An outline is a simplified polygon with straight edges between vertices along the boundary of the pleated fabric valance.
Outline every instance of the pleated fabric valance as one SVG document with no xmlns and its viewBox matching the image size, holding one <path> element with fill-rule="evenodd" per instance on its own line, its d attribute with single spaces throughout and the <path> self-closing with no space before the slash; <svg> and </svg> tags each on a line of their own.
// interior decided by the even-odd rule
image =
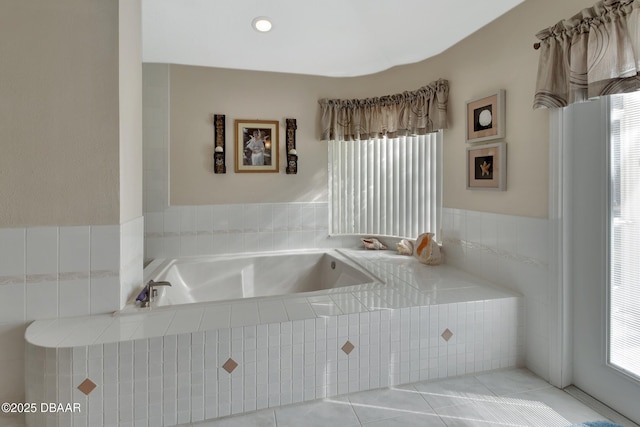
<svg viewBox="0 0 640 427">
<path fill-rule="evenodd" d="M 540 54 L 534 108 L 557 108 L 603 95 L 631 92 L 640 89 L 640 0 L 603 0 L 584 10 L 570 19 L 564 20 L 549 28 L 541 31 L 536 35 L 540 40 Z"/>
<path fill-rule="evenodd" d="M 447 119 L 446 115 L 449 89 L 448 81 L 440 79 L 415 91 L 375 98 L 342 100 L 338 99 L 324 99 L 319 101 L 321 109 L 322 140 L 355 140 L 372 138 L 384 135 L 391 137 L 412 134 L 418 135 L 433 132 L 447 127 Z"/>
</svg>

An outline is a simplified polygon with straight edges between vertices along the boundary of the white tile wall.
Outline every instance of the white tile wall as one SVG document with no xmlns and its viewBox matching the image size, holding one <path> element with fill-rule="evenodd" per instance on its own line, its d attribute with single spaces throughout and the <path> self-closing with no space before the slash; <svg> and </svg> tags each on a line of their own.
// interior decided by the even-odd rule
<svg viewBox="0 0 640 427">
<path fill-rule="evenodd" d="M 0 240 L 3 244 L 0 247 L 0 270 L 3 274 L 4 278 L 2 284 L 8 284 L 17 283 L 24 284 L 24 278 L 26 271 L 26 258 L 25 254 L 26 248 L 26 229 L 22 228 L 16 228 L 14 229 L 0 229 Z"/>
<path fill-rule="evenodd" d="M 58 295 L 59 299 L 58 312 L 60 317 L 68 317 L 86 315 L 90 313 L 90 282 L 91 226 L 79 226 L 77 227 L 64 227 L 59 229 L 59 270 Z"/>
<path fill-rule="evenodd" d="M 147 259 L 228 253 L 317 248 L 357 247 L 361 245 L 359 239 L 347 237 L 329 237 L 327 226 L 327 203 L 323 202 L 310 203 L 248 204 L 168 207 L 162 212 L 147 213 L 145 219 L 145 255 Z M 262 216 L 258 222 L 243 219 L 251 212 L 264 212 L 274 212 L 273 221 L 269 224 Z"/>
<path fill-rule="evenodd" d="M 28 417 L 29 425 L 57 425 L 74 426 L 97 425 L 173 425 L 369 389 L 515 366 L 521 357 L 519 321 L 522 301 L 517 296 L 492 300 L 456 303 L 347 314 L 301 320 L 232 326 L 215 330 L 181 333 L 160 337 L 68 348 L 46 349 L 28 344 L 26 353 L 28 401 L 80 402 L 82 412 L 72 415 L 36 413 Z M 87 377 L 98 385 L 87 398 L 75 389 Z M 221 366 L 231 357 L 239 364 L 231 374 Z M 348 339 L 356 348 L 348 355 L 341 349 Z M 441 335 L 446 328 L 454 333 L 446 342 Z M 272 313 L 279 313 L 281 308 L 277 306 Z M 185 320 L 191 315 L 185 310 Z"/>
<path fill-rule="evenodd" d="M 549 328 L 555 327 L 549 323 L 548 308 L 553 285 L 549 274 L 550 222 L 546 219 L 521 217 L 445 208 L 443 212 L 443 252 L 446 258 L 446 263 L 525 295 L 526 329 L 526 366 L 545 380 L 549 380 Z"/>
<path fill-rule="evenodd" d="M 47 276 L 56 276 L 58 271 L 58 257 L 52 255 L 58 253 L 58 229 L 55 227 L 35 227 L 26 229 L 26 272 L 28 277 L 32 276 L 36 282 L 43 275 L 46 281 Z"/>
<path fill-rule="evenodd" d="M 141 267 L 144 261 L 144 222 L 143 217 L 140 217 L 122 224 L 120 228 L 119 249 L 120 256 L 119 259 L 120 283 L 119 307 L 123 307 L 130 298 L 135 296 L 134 293 L 139 290 L 143 280 L 143 271 Z"/>
<path fill-rule="evenodd" d="M 0 229 L 0 349 L 12 349 L 12 351 L 0 351 L 0 401 L 23 401 L 25 392 L 24 379 L 24 337 L 18 331 L 24 331 L 27 323 L 33 320 L 69 317 L 110 312 L 120 309 L 124 304 L 124 298 L 130 294 L 130 289 L 138 288 L 142 282 L 143 244 L 143 226 L 142 217 L 121 225 L 50 227 L 36 227 Z M 121 277 L 125 286 L 121 287 Z"/>
</svg>

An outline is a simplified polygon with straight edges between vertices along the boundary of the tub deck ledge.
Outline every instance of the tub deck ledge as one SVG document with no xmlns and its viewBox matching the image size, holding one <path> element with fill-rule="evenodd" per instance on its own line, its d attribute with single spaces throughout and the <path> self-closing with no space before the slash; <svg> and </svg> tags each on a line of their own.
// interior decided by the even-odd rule
<svg viewBox="0 0 640 427">
<path fill-rule="evenodd" d="M 420 264 L 413 258 L 382 251 L 340 250 L 343 255 L 371 272 L 379 281 L 312 294 L 305 293 L 172 308 L 129 315 L 106 315 L 35 321 L 25 332 L 25 379 L 26 401 L 81 405 L 79 413 L 26 413 L 27 426 L 58 425 L 156 425 L 171 426 L 355 392 L 524 365 L 524 298 L 446 265 L 432 267 Z"/>
<path fill-rule="evenodd" d="M 430 266 L 420 264 L 414 257 L 398 255 L 395 251 L 369 251 L 354 249 L 339 249 L 338 251 L 381 280 L 366 284 L 306 293 L 218 302 L 201 303 L 158 310 L 151 308 L 122 316 L 118 313 L 34 321 L 25 332 L 25 340 L 34 345 L 47 348 L 70 347 L 144 339 L 177 334 L 317 318 L 367 312 L 518 297 L 514 292 L 501 288 L 448 265 Z"/>
</svg>

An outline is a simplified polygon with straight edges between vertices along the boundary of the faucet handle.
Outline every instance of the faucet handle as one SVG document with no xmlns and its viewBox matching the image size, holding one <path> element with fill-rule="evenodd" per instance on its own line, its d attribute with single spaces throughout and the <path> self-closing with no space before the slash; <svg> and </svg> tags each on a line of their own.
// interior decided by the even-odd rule
<svg viewBox="0 0 640 427">
<path fill-rule="evenodd" d="M 157 281 L 157 282 L 152 279 L 147 283 L 147 285 L 149 288 L 159 286 L 171 286 L 171 283 L 168 281 Z"/>
<path fill-rule="evenodd" d="M 171 283 L 167 281 L 158 281 L 150 280 L 147 284 L 149 301 L 150 301 L 157 296 L 157 291 L 156 287 L 161 286 L 171 286 Z"/>
</svg>

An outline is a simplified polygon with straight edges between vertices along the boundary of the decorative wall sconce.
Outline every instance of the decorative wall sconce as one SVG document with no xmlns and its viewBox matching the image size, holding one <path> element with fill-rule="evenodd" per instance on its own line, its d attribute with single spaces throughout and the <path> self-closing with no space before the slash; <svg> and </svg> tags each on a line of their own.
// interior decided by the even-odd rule
<svg viewBox="0 0 640 427">
<path fill-rule="evenodd" d="M 214 173 L 219 174 L 226 174 L 225 157 L 225 115 L 215 113 L 214 118 Z"/>
<path fill-rule="evenodd" d="M 297 167 L 298 157 L 296 147 L 296 130 L 297 128 L 296 119 L 292 119 L 286 118 L 286 127 L 287 131 L 286 136 L 287 163 L 286 170 L 286 174 L 297 174 Z"/>
</svg>

